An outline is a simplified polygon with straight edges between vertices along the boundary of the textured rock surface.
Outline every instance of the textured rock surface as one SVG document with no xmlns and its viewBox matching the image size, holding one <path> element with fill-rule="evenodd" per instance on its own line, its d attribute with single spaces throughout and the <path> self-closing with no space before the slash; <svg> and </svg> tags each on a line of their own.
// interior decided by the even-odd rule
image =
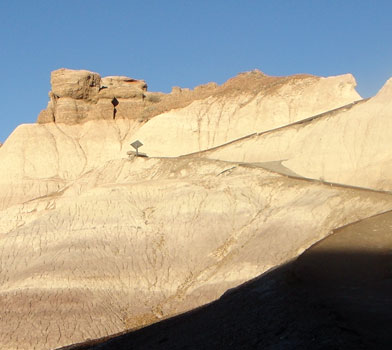
<svg viewBox="0 0 392 350">
<path fill-rule="evenodd" d="M 139 135 L 149 142 L 149 153 L 156 155 L 176 155 L 208 148 L 248 134 L 250 132 L 266 130 L 333 109 L 360 99 L 355 89 L 355 80 L 351 75 L 323 78 L 307 75 L 300 75 L 289 77 L 269 77 L 258 71 L 243 73 L 221 85 L 210 83 L 196 87 L 192 92 L 188 89 L 174 88 L 171 94 L 153 93 L 147 92 L 147 84 L 143 81 L 121 76 L 105 77 L 101 79 L 97 73 L 62 69 L 52 72 L 52 90 L 49 94 L 50 100 L 47 109 L 42 111 L 37 119 L 39 123 L 57 122 L 71 124 L 80 123 L 95 119 L 103 119 L 108 120 L 121 118 L 147 120 L 158 115 L 163 114 L 156 120 L 150 121 Z M 166 145 L 165 149 L 161 149 L 163 140 Z M 164 139 L 159 134 L 169 136 Z"/>
<path fill-rule="evenodd" d="M 46 109 L 41 112 L 38 118 L 38 123 L 48 123 L 52 122 L 70 124 L 77 124 L 93 119 L 103 119 L 108 120 L 118 118 L 135 118 L 138 116 L 137 109 L 137 105 L 143 104 L 143 101 L 147 87 L 146 82 L 122 76 L 101 78 L 99 74 L 84 70 L 71 70 L 63 68 L 52 72 L 51 77 L 51 83 L 52 89 L 49 94 L 50 100 Z M 116 107 L 119 103 L 118 99 L 120 100 L 125 99 L 128 106 L 127 113 L 123 113 L 117 114 Z"/>
<path fill-rule="evenodd" d="M 136 130 L 140 127 L 140 123 L 133 120 L 122 119 L 114 121 L 93 121 L 78 125 L 69 125 L 58 123 L 27 125 L 21 125 L 14 131 L 0 150 L 0 159 L 3 166 L 0 172 L 0 210 L 14 204 L 28 201 L 35 198 L 49 194 L 60 189 L 66 182 L 71 181 L 100 166 L 109 160 L 125 158 L 130 147 L 129 142 Z"/>
<path fill-rule="evenodd" d="M 216 159 L 244 162 L 261 163 L 267 166 L 275 166 L 275 170 L 280 168 L 283 173 L 291 174 L 328 181 L 381 190 L 392 190 L 391 176 L 392 172 L 392 158 L 389 150 L 392 146 L 392 139 L 389 134 L 392 127 L 392 80 L 389 80 L 376 96 L 368 100 L 326 114 L 319 118 L 291 125 L 275 131 L 259 134 L 201 154 L 200 156 Z"/>
<path fill-rule="evenodd" d="M 147 84 L 143 81 L 137 80 L 122 76 L 113 76 L 111 77 L 106 77 L 102 79 L 102 86 L 99 92 L 99 97 L 102 98 L 138 98 L 136 97 L 143 98 L 143 92 L 147 90 Z"/>
<path fill-rule="evenodd" d="M 52 93 L 58 98 L 68 97 L 75 99 L 95 99 L 101 85 L 101 78 L 99 74 L 84 70 L 77 70 L 59 69 L 51 73 L 51 79 Z"/>
<path fill-rule="evenodd" d="M 364 350 L 370 349 L 389 350 L 392 339 L 392 334 L 387 326 L 391 321 L 391 299 L 392 285 L 390 263 L 390 254 L 392 247 L 392 212 L 365 219 L 337 230 L 331 235 L 305 251 L 297 260 L 273 270 L 226 293 L 219 300 L 193 311 L 108 340 L 101 339 L 64 348 L 68 350 L 136 350 L 143 349 L 158 350 L 169 349 L 173 350 L 186 349 L 244 349 L 295 350 L 302 349 L 323 350 L 327 349 Z"/>
<path fill-rule="evenodd" d="M 392 208 L 392 198 L 388 195 L 331 187 L 327 185 L 291 179 L 259 169 L 243 167 L 235 167 L 231 164 L 198 160 L 166 160 L 137 158 L 132 160 L 111 161 L 52 194 L 21 204 L 15 205 L 2 212 L 0 223 L 1 271 L 1 302 L 0 339 L 3 349 L 45 349 L 106 335 L 150 323 L 155 320 L 190 309 L 215 299 L 228 289 L 259 275 L 272 267 L 289 260 L 326 235 L 334 228 L 370 215 Z"/>
<path fill-rule="evenodd" d="M 40 124 L 19 126 L 0 149 L 0 304 L 0 348 L 5 349 L 48 349 L 141 326 L 214 300 L 227 290 L 295 257 L 335 228 L 372 215 L 392 209 L 391 194 L 329 185 L 322 182 L 289 177 L 263 168 L 318 178 L 332 168 L 332 160 L 340 163 L 344 154 L 340 147 L 344 143 L 348 154 L 361 154 L 347 169 L 337 162 L 334 170 L 347 185 L 358 184 L 353 179 L 367 177 L 367 187 L 379 188 L 380 172 L 365 172 L 366 163 L 377 162 L 384 168 L 384 184 L 391 187 L 388 175 L 389 150 L 375 144 L 381 140 L 388 144 L 385 131 L 390 108 L 390 82 L 376 97 L 293 126 L 286 125 L 361 99 L 354 89 L 355 81 L 351 75 L 323 78 L 304 75 L 289 77 L 269 77 L 257 71 L 241 74 L 220 86 L 210 83 L 192 90 L 175 88 L 171 94 L 148 93 L 144 82 L 124 77 L 107 77 L 101 79 L 89 72 L 56 72 L 48 109 L 39 116 Z M 218 146 L 213 150 L 179 158 L 128 158 L 129 143 L 137 139 L 145 143 L 141 150 L 149 155 L 174 156 Z M 279 127 L 283 128 L 235 142 L 238 137 Z M 282 162 L 289 151 L 294 165 Z M 323 157 L 333 151 L 341 152 L 334 158 Z M 63 76 L 69 73 L 72 77 L 69 84 Z M 250 140 L 259 142 L 248 148 Z M 222 147 L 220 143 L 235 141 Z M 379 150 L 377 157 L 371 149 Z"/>
<path fill-rule="evenodd" d="M 354 88 L 356 84 L 354 78 L 350 75 L 325 78 L 310 76 L 295 76 L 284 78 L 268 77 L 257 71 L 240 75 L 224 84 L 217 93 L 207 98 L 195 101 L 186 107 L 164 113 L 150 120 L 136 133 L 135 137 L 144 140 L 146 153 L 155 156 L 177 156 L 210 148 L 255 132 L 259 132 L 276 128 L 347 104 L 360 99 Z"/>
</svg>

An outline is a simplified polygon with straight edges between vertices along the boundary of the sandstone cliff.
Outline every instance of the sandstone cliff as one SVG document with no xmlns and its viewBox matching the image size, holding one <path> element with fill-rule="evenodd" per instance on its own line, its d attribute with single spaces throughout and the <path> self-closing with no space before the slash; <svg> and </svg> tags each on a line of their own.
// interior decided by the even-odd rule
<svg viewBox="0 0 392 350">
<path fill-rule="evenodd" d="M 139 110 L 143 104 L 147 87 L 146 82 L 126 77 L 111 77 L 101 78 L 99 74 L 83 70 L 79 71 L 64 69 L 55 70 L 51 75 L 51 83 L 52 89 L 49 94 L 50 100 L 47 109 L 41 112 L 38 118 L 39 123 L 55 122 L 71 124 L 83 122 L 92 119 L 115 119 L 116 117 L 129 118 L 135 117 L 137 113 L 133 110 Z"/>
</svg>

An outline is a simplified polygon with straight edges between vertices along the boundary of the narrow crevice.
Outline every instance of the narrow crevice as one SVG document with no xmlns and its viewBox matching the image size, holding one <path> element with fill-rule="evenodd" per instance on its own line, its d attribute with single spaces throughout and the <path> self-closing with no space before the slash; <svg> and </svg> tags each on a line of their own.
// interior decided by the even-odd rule
<svg viewBox="0 0 392 350">
<path fill-rule="evenodd" d="M 119 102 L 115 97 L 114 97 L 111 102 L 114 108 L 113 109 L 113 120 L 115 119 L 117 111 L 116 107 L 118 106 Z"/>
</svg>

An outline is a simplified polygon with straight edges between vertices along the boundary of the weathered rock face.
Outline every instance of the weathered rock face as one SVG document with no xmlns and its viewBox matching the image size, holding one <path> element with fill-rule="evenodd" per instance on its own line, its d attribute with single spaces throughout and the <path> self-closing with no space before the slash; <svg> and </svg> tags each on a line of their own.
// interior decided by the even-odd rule
<svg viewBox="0 0 392 350">
<path fill-rule="evenodd" d="M 198 99 L 185 107 L 171 110 L 152 118 L 139 129 L 135 137 L 144 140 L 145 152 L 153 156 L 178 156 L 218 146 L 253 133 L 274 129 L 348 104 L 361 99 L 355 89 L 355 79 L 349 74 L 333 77 L 323 78 L 307 75 L 301 75 L 286 77 L 269 77 L 257 71 L 241 74 L 217 88 L 213 88 L 207 97 Z M 212 89 L 208 86 L 195 89 L 201 91 Z"/>
<path fill-rule="evenodd" d="M 210 83 L 191 90 L 177 88 L 171 94 L 147 93 L 145 82 L 125 77 L 108 77 L 100 79 L 100 89 L 97 94 L 97 74 L 86 71 L 71 71 L 63 69 L 52 73 L 54 88 L 62 97 L 58 97 L 51 92 L 52 100 L 47 108 L 40 116 L 48 121 L 54 116 L 57 121 L 34 125 L 22 125 L 16 129 L 0 156 L 1 161 L 7 172 L 0 172 L 0 208 L 5 208 L 23 200 L 27 201 L 58 188 L 54 178 L 65 182 L 73 180 L 107 161 L 124 158 L 129 148 L 129 143 L 137 138 L 143 142 L 143 151 L 149 155 L 168 156 L 180 155 L 219 145 L 250 133 L 271 129 L 345 104 L 360 98 L 355 89 L 355 80 L 351 75 L 323 78 L 307 75 L 287 77 L 271 77 L 257 71 L 240 74 L 220 86 Z M 71 78 L 69 86 L 63 81 L 68 74 Z M 115 107 L 112 102 L 115 97 L 118 102 Z M 89 81 L 95 81 L 90 88 Z M 114 107 L 116 111 L 114 120 Z"/>
<path fill-rule="evenodd" d="M 101 78 L 99 74 L 84 70 L 80 70 L 58 69 L 60 70 L 53 71 L 51 75 L 51 80 L 52 92 L 56 98 L 60 98 L 67 97 L 75 99 L 83 99 L 92 100 L 96 99 L 98 93 L 101 86 Z"/>
<path fill-rule="evenodd" d="M 126 157 L 126 153 L 130 148 L 129 143 L 141 123 L 131 119 L 120 119 L 118 120 L 94 120 L 82 124 L 72 125 L 57 123 L 22 125 L 16 128 L 0 150 L 0 161 L 2 165 L 0 172 L 0 210 L 15 204 L 28 201 L 34 198 L 58 191 L 67 181 L 73 181 L 88 172 L 113 159 L 120 159 Z"/>
<path fill-rule="evenodd" d="M 141 137 L 155 136 L 149 142 L 149 152 L 155 155 L 178 155 L 215 146 L 254 131 L 266 130 L 333 109 L 352 102 L 361 98 L 355 90 L 355 79 L 350 75 L 326 78 L 321 78 L 309 75 L 300 75 L 289 77 L 270 77 L 257 70 L 240 74 L 220 86 L 214 82 L 199 86 L 192 90 L 175 87 L 170 94 L 147 92 L 147 84 L 143 81 L 121 76 L 100 77 L 97 73 L 64 69 L 59 69 L 51 74 L 52 91 L 49 93 L 50 101 L 47 108 L 40 113 L 37 123 L 55 123 L 77 124 L 92 120 L 134 119 L 143 122 L 161 114 L 158 120 L 150 123 L 141 134 Z M 161 149 L 162 139 L 156 137 L 158 129 L 161 135 L 167 135 L 174 143 L 166 143 L 165 150 Z M 169 152 L 169 148 L 177 150 Z"/>
<path fill-rule="evenodd" d="M 0 344 L 2 349 L 44 350 L 103 336 L 150 323 L 164 317 L 190 309 L 216 299 L 227 290 L 295 257 L 305 249 L 327 235 L 331 229 L 392 208 L 392 197 L 384 194 L 334 187 L 318 183 L 292 179 L 260 169 L 200 159 L 169 159 L 135 158 L 110 161 L 74 181 L 65 183 L 59 190 L 27 202 L 17 204 L 1 212 L 0 221 L 0 297 Z"/>
<path fill-rule="evenodd" d="M 388 191 L 392 191 L 392 156 L 387 150 L 392 149 L 392 139 L 390 133 L 392 126 L 392 80 L 390 78 L 375 97 L 327 113 L 318 117 L 264 133 L 255 134 L 248 137 L 200 154 L 201 157 L 250 163 L 257 163 L 283 173 L 337 183 Z"/>
<path fill-rule="evenodd" d="M 47 109 L 42 111 L 38 118 L 38 123 L 46 123 L 53 122 L 71 124 L 75 124 L 87 121 L 93 119 L 103 119 L 108 120 L 118 118 L 136 118 L 138 115 L 137 111 L 139 106 L 143 104 L 147 87 L 146 82 L 126 77 L 111 77 L 101 78 L 99 74 L 84 70 L 79 70 L 59 69 L 51 73 L 51 83 L 52 89 L 49 94 L 50 100 Z M 118 107 L 121 100 L 121 108 Z M 125 103 L 126 109 L 122 108 Z"/>
<path fill-rule="evenodd" d="M 227 290 L 297 256 L 305 249 L 327 235 L 332 229 L 392 208 L 391 194 L 329 185 L 322 182 L 290 177 L 263 168 L 270 161 L 299 175 L 336 173 L 349 185 L 356 172 L 368 178 L 367 187 L 379 190 L 380 172 L 384 171 L 383 180 L 391 189 L 389 147 L 380 147 L 377 143 L 389 145 L 390 90 L 390 83 L 373 99 L 342 107 L 361 98 L 355 91 L 355 80 L 351 75 L 323 78 L 306 75 L 287 77 L 269 77 L 258 71 L 241 74 L 220 86 L 210 83 L 192 90 L 176 88 L 170 94 L 148 93 L 144 82 L 125 77 L 100 77 L 92 72 L 60 70 L 53 73 L 49 106 L 40 116 L 38 125 L 20 125 L 0 148 L 0 349 L 48 349 L 137 327 L 216 299 Z M 128 158 L 129 143 L 138 139 L 144 143 L 142 153 L 164 157 Z M 356 155 L 348 168 L 344 164 L 334 153 Z M 365 171 L 370 159 L 374 159 L 373 168 L 378 164 L 381 171 Z M 253 133 L 254 144 L 235 139 Z M 181 155 L 209 148 L 205 153 L 172 158 L 166 157 Z M 325 113 L 309 122 L 302 119 Z"/>
<path fill-rule="evenodd" d="M 137 80 L 122 76 L 110 76 L 102 79 L 102 84 L 101 89 L 99 92 L 99 98 L 111 98 L 109 99 L 118 98 L 122 99 L 135 98 L 143 98 L 145 97 L 144 93 L 147 89 L 147 84 L 143 81 Z"/>
</svg>

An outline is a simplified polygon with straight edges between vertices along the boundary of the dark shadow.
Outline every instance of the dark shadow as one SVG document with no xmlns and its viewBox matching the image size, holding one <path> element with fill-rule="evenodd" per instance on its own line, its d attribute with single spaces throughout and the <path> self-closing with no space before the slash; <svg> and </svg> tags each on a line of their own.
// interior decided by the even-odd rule
<svg viewBox="0 0 392 350">
<path fill-rule="evenodd" d="M 390 327 L 392 320 L 392 214 L 388 213 L 367 220 L 358 224 L 349 225 L 310 248 L 296 260 L 278 268 L 227 292 L 217 301 L 186 313 L 157 323 L 136 331 L 67 347 L 62 349 L 98 349 L 102 350 L 155 349 L 296 349 L 326 350 L 335 349 L 353 350 L 362 349 L 390 349 L 392 345 L 392 334 Z"/>
<path fill-rule="evenodd" d="M 121 335 L 106 341 L 100 340 L 95 346 L 93 341 L 87 344 L 68 347 L 63 349 L 242 349 L 391 349 L 392 333 L 389 329 L 392 321 L 392 281 L 390 273 L 391 257 L 353 252 L 327 252 L 304 255 L 295 262 L 288 264 L 227 292 L 217 301 L 203 307 L 130 333 Z"/>
<path fill-rule="evenodd" d="M 113 111 L 113 120 L 115 119 L 117 111 L 116 107 L 118 106 L 119 102 L 115 97 L 114 97 L 111 102 L 114 108 Z"/>
</svg>

